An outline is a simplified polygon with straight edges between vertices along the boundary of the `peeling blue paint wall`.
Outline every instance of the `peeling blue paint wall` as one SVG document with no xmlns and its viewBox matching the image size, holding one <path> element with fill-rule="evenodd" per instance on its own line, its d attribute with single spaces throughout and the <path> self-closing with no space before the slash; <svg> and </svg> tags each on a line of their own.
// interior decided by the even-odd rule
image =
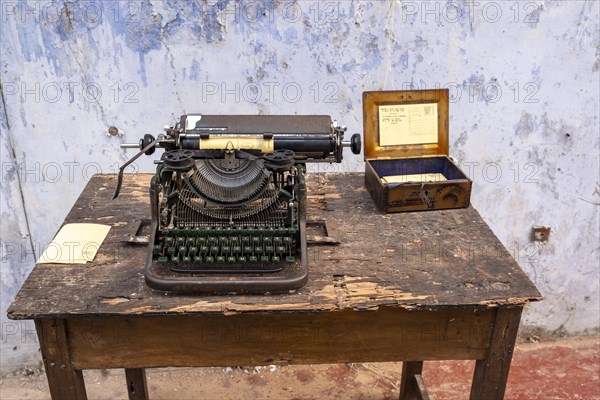
<svg viewBox="0 0 600 400">
<path fill-rule="evenodd" d="M 472 202 L 543 293 L 546 300 L 527 309 L 523 324 L 545 331 L 570 334 L 596 333 L 600 324 L 599 271 L 599 70 L 600 66 L 599 3 L 594 1 L 444 2 L 278 1 L 274 2 L 198 1 L 28 1 L 1 1 L 1 64 L 2 102 L 0 146 L 2 167 L 1 194 L 1 274 L 2 370 L 7 370 L 38 359 L 32 326 L 7 321 L 4 312 L 43 248 L 51 239 L 89 177 L 97 172 L 112 173 L 132 154 L 118 148 L 120 143 L 135 141 L 144 133 L 155 133 L 184 112 L 268 114 L 330 114 L 349 127 L 349 133 L 362 131 L 361 94 L 365 90 L 448 87 L 451 93 L 450 152 L 474 180 Z M 532 225 L 552 226 L 550 241 L 540 245 L 529 241 Z M 347 153 L 343 164 L 332 169 L 363 171 L 363 161 Z M 152 171 L 151 159 L 136 163 L 137 170 Z M 124 136 L 106 135 L 111 125 L 120 129 Z"/>
</svg>

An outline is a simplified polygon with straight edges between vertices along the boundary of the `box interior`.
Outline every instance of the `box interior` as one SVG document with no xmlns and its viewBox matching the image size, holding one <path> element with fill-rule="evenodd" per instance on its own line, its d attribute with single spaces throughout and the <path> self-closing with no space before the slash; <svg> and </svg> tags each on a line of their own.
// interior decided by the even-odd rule
<svg viewBox="0 0 600 400">
<path fill-rule="evenodd" d="M 370 163 L 374 170 L 380 178 L 388 176 L 404 175 L 423 174 L 441 173 L 448 180 L 469 179 L 446 157 L 429 157 L 425 158 L 390 159 L 384 160 L 369 160 Z M 396 185 L 402 183 L 393 183 L 389 185 Z"/>
</svg>

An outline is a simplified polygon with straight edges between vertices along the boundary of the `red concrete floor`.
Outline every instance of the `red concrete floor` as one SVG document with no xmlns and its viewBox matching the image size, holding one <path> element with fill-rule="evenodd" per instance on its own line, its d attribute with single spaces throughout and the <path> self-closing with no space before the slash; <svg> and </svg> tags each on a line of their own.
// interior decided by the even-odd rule
<svg viewBox="0 0 600 400">
<path fill-rule="evenodd" d="M 585 339 L 566 339 L 546 341 L 542 343 L 519 343 L 516 348 L 510 370 L 505 399 L 600 399 L 600 338 L 589 338 Z M 431 397 L 436 400 L 468 398 L 468 393 L 475 363 L 470 361 L 456 361 L 452 362 L 433 362 L 425 363 L 423 375 Z"/>
</svg>

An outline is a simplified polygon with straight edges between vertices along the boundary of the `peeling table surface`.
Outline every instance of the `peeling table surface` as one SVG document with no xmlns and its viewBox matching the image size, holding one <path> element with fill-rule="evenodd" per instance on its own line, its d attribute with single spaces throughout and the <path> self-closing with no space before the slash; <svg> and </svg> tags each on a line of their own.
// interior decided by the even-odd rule
<svg viewBox="0 0 600 400">
<path fill-rule="evenodd" d="M 198 313 L 231 314 L 247 312 L 327 312 L 346 309 L 375 310 L 380 306 L 436 310 L 465 307 L 487 308 L 502 305 L 523 305 L 529 302 L 541 300 L 541 295 L 474 208 L 454 210 L 385 214 L 378 211 L 364 187 L 364 174 L 308 174 L 308 221 L 326 221 L 328 232 L 339 244 L 310 245 L 308 250 L 309 280 L 306 286 L 290 293 L 262 295 L 178 295 L 151 289 L 145 285 L 143 273 L 147 246 L 125 242 L 136 230 L 141 220 L 150 218 L 148 187 L 152 174 L 125 174 L 122 192 L 117 200 L 111 200 L 116 183 L 115 175 L 95 175 L 89 182 L 67 217 L 65 223 L 101 223 L 113 226 L 93 262 L 86 264 L 37 264 L 7 311 L 11 319 L 152 315 L 157 314 L 189 314 Z"/>
</svg>

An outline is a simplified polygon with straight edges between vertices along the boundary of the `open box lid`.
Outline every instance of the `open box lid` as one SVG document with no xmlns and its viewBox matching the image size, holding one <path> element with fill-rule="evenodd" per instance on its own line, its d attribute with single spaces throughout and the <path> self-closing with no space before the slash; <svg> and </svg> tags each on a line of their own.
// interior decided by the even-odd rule
<svg viewBox="0 0 600 400">
<path fill-rule="evenodd" d="M 448 110 L 449 98 L 448 89 L 434 89 L 430 90 L 392 91 L 375 91 L 363 93 L 363 122 L 364 126 L 365 160 L 374 159 L 390 159 L 442 155 L 448 155 L 448 123 L 449 115 Z"/>
</svg>

